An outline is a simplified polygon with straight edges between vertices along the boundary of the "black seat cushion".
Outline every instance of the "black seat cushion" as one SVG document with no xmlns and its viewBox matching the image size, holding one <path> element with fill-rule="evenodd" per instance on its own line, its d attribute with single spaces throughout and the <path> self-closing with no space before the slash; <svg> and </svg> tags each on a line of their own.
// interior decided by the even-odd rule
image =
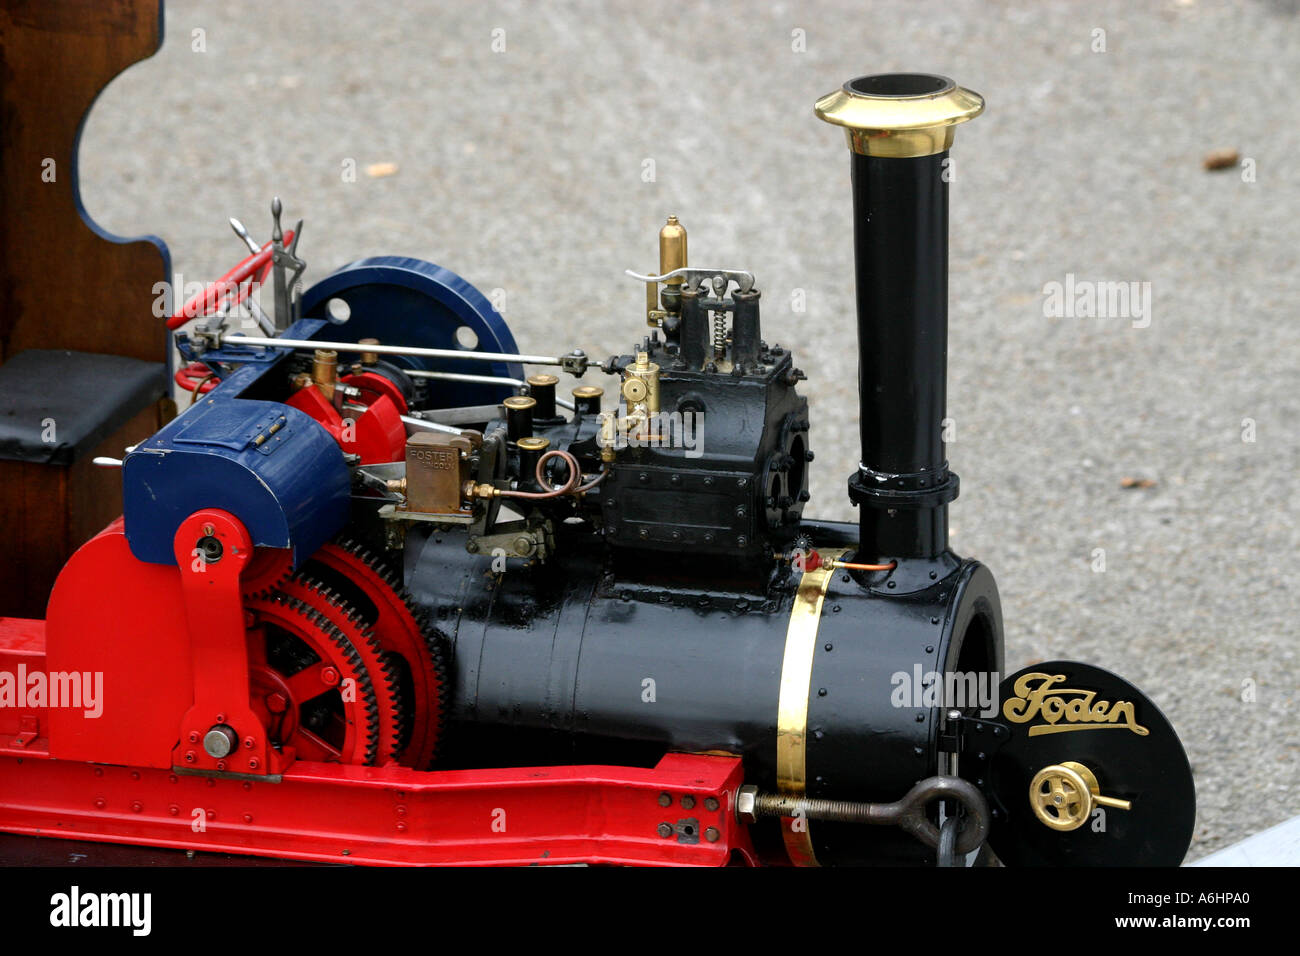
<svg viewBox="0 0 1300 956">
<path fill-rule="evenodd" d="M 165 365 L 120 356 L 61 350 L 24 350 L 0 366 L 0 460 L 70 465 L 168 391 Z"/>
</svg>

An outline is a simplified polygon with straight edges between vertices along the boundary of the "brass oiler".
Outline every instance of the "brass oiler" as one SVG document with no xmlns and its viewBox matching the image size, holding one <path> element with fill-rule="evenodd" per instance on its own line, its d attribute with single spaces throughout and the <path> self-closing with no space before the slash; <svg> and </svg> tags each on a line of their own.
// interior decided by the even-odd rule
<svg viewBox="0 0 1300 956">
<path fill-rule="evenodd" d="M 313 357 L 312 380 L 327 401 L 333 402 L 337 383 L 337 352 L 329 349 L 316 349 Z"/>
<path fill-rule="evenodd" d="M 601 399 L 605 390 L 599 386 L 589 385 L 576 386 L 572 391 L 576 411 L 584 415 L 592 415 L 599 414 L 601 410 Z"/>
<path fill-rule="evenodd" d="M 379 362 L 379 357 L 378 353 L 370 351 L 363 351 L 360 356 L 360 365 L 369 367 L 375 365 Z M 358 340 L 358 345 L 363 346 L 380 345 L 380 341 L 376 338 L 362 338 Z"/>
</svg>

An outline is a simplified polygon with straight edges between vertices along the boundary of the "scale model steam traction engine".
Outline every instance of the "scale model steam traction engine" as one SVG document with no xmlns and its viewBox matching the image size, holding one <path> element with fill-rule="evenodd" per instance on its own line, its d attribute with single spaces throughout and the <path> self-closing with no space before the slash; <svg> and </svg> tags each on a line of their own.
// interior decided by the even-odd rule
<svg viewBox="0 0 1300 956">
<path fill-rule="evenodd" d="M 648 333 L 629 351 L 597 363 L 581 352 L 522 356 L 501 318 L 474 287 L 447 269 L 404 257 L 364 258 L 298 294 L 300 228 L 283 233 L 276 200 L 272 241 L 261 247 L 235 222 L 251 256 L 170 319 L 193 405 L 109 466 L 121 466 L 124 515 L 79 549 L 59 574 L 44 620 L 0 617 L 0 670 L 10 675 L 11 706 L 0 708 L 0 829 L 17 833 L 351 863 L 918 864 L 1177 864 L 1189 843 L 1195 807 L 1190 768 L 1169 722 L 1137 688 L 1097 667 L 1057 660 L 1006 676 L 993 711 L 960 694 L 964 681 L 1003 674 L 1003 622 L 993 574 L 948 547 L 948 505 L 959 493 L 942 441 L 946 381 L 948 156 L 955 126 L 981 113 L 982 98 L 938 75 L 893 74 L 858 77 L 816 103 L 817 116 L 846 130 L 852 157 L 862 462 L 847 483 L 856 524 L 803 518 L 814 449 L 794 355 L 763 338 L 755 275 L 688 263 L 686 230 L 672 217 L 659 234 L 659 271 L 646 276 Z M 103 689 L 95 708 L 60 705 L 72 678 Z M 247 292 L 268 275 L 274 298 L 269 314 Z M 558 375 L 524 371 L 525 365 L 587 379 L 564 395 Z M 924 685 L 900 700 L 898 674 Z"/>
</svg>

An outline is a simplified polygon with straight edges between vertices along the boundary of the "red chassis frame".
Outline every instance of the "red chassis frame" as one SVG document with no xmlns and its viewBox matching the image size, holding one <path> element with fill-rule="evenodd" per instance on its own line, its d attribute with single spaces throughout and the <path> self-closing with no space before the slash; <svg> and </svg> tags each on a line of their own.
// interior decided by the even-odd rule
<svg viewBox="0 0 1300 956">
<path fill-rule="evenodd" d="M 250 709 L 239 574 L 253 552 L 245 530 L 229 513 L 208 510 L 190 516 L 176 533 L 179 568 L 144 564 L 131 557 L 120 520 L 89 542 L 68 563 L 51 597 L 47 621 L 0 617 L 0 677 L 10 675 L 17 697 L 0 698 L 0 832 L 322 861 L 390 865 L 502 865 L 588 863 L 651 865 L 720 865 L 757 862 L 747 829 L 734 816 L 734 796 L 744 777 L 736 756 L 669 753 L 655 767 L 583 766 L 417 771 L 391 763 L 377 767 L 303 761 L 272 749 Z M 20 674 L 103 673 L 101 718 L 49 699 L 32 701 L 16 678 Z M 221 764 L 185 742 L 219 717 L 239 729 L 245 748 Z M 232 559 L 206 565 L 189 557 L 198 536 L 215 533 Z"/>
</svg>

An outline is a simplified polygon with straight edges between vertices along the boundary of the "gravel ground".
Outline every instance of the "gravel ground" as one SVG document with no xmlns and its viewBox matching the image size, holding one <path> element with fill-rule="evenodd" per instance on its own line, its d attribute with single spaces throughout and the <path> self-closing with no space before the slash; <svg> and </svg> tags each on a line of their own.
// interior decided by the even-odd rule
<svg viewBox="0 0 1300 956">
<path fill-rule="evenodd" d="M 1152 694 L 1180 731 L 1197 774 L 1199 809 L 1192 860 L 1300 812 L 1295 594 L 1284 575 L 1300 544 L 1296 503 L 1300 195 L 1294 167 L 1300 136 L 1286 104 L 1300 56 L 1296 3 L 884 3 L 546 4 L 503 3 L 169 2 L 162 52 L 125 73 L 103 94 L 84 131 L 81 174 L 86 208 L 112 232 L 163 236 L 185 281 L 213 278 L 243 254 L 224 222 L 233 214 L 264 236 L 273 192 L 307 222 L 301 249 L 315 279 L 358 257 L 388 253 L 426 257 L 506 295 L 504 309 L 523 351 L 552 352 L 577 346 L 602 357 L 640 337 L 643 290 L 620 272 L 655 266 L 655 232 L 667 212 L 689 227 L 693 262 L 750 268 L 764 291 L 766 338 L 795 346 L 813 408 L 813 515 L 848 518 L 842 483 L 855 463 L 852 247 L 847 153 L 841 135 L 813 119 L 812 101 L 857 73 L 915 69 L 945 73 L 986 96 L 987 114 L 957 132 L 951 234 L 950 455 L 964 487 L 952 513 L 954 547 L 991 565 L 1003 591 L 1009 667 L 1061 655 L 1116 669 Z M 1080 280 L 1151 283 L 1145 318 L 1045 318 L 1044 284 Z M 1244 165 L 1207 173 L 1201 158 L 1213 148 L 1239 149 Z M 390 176 L 366 175 L 376 163 L 397 164 Z M 1151 479 L 1151 487 L 1122 488 L 1124 478 Z"/>
</svg>

